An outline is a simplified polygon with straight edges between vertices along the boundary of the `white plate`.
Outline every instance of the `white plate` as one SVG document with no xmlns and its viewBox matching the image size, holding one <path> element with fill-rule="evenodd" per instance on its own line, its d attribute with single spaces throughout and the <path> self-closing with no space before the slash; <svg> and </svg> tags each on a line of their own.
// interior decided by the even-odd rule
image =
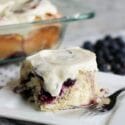
<svg viewBox="0 0 125 125">
<path fill-rule="evenodd" d="M 118 114 L 120 114 L 120 113 L 125 115 L 125 112 L 122 112 L 122 110 L 124 111 L 125 111 L 125 107 L 123 107 L 124 104 L 125 106 L 125 99 L 122 100 L 122 108 L 123 108 L 119 113 L 118 109 L 114 112 L 110 112 L 102 115 L 93 116 L 89 116 L 82 114 L 83 112 L 81 109 L 73 110 L 61 111 L 57 113 L 43 112 L 37 111 L 32 107 L 28 104 L 23 101 L 20 97 L 20 96 L 15 94 L 10 90 L 6 88 L 0 90 L 0 116 L 17 119 L 35 122 L 41 123 L 52 124 L 65 125 L 63 124 L 74 125 L 87 125 L 106 125 L 111 124 L 108 122 L 112 122 L 113 123 L 111 119 L 113 119 L 113 115 L 115 118 L 115 112 Z M 97 80 L 100 85 L 105 88 L 109 88 L 109 91 L 112 92 L 120 88 L 125 86 L 125 77 L 121 76 L 119 76 L 107 73 L 98 73 L 97 76 Z M 117 116 L 119 117 L 121 115 L 119 115 Z M 121 122 L 122 124 L 122 121 Z"/>
</svg>

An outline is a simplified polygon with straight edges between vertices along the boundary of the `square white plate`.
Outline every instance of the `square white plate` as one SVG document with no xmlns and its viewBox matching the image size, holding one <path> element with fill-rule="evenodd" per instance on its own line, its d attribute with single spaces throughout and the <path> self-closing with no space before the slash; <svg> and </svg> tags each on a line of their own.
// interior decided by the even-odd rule
<svg viewBox="0 0 125 125">
<path fill-rule="evenodd" d="M 125 115 L 125 112 L 122 112 L 121 109 L 119 113 L 118 111 L 113 112 L 114 111 L 101 115 L 91 116 L 87 116 L 83 114 L 83 110 L 79 109 L 63 111 L 57 112 L 59 113 L 49 112 L 43 112 L 37 111 L 32 107 L 21 99 L 20 96 L 14 93 L 10 90 L 6 88 L 0 90 L 0 116 L 17 119 L 35 122 L 42 123 L 51 124 L 66 125 L 64 124 L 73 125 L 77 125 L 75 124 L 82 125 L 86 124 L 89 125 L 108 125 L 110 121 L 111 122 L 112 122 L 111 119 L 114 116 L 115 112 L 117 112 L 117 114 L 121 114 L 120 113 Z M 125 77 L 111 74 L 109 73 L 98 73 L 97 76 L 97 80 L 98 84 L 104 88 L 109 88 L 109 91 L 112 92 L 120 88 L 125 86 Z M 123 111 L 125 111 L 125 104 L 125 100 L 123 98 L 122 103 L 122 108 L 124 109 Z M 120 115 L 118 115 L 119 118 Z M 117 110 L 119 109 L 118 107 Z M 121 122 L 122 124 L 122 121 Z"/>
</svg>

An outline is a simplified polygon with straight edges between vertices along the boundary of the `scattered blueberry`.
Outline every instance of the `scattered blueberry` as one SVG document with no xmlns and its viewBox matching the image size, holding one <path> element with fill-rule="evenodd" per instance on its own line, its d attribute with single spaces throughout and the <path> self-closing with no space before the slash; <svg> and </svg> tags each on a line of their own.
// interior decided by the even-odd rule
<svg viewBox="0 0 125 125">
<path fill-rule="evenodd" d="M 121 48 L 125 47 L 125 43 L 121 37 L 118 37 L 114 38 L 114 42 L 115 40 Z"/>
<path fill-rule="evenodd" d="M 82 48 L 84 48 L 89 50 L 95 52 L 97 57 L 97 61 L 98 67 L 100 71 L 108 72 L 110 71 L 117 74 L 124 75 L 125 75 L 125 41 L 121 38 L 123 37 L 113 37 L 115 38 L 111 37 L 113 36 L 107 35 L 102 39 L 100 39 L 95 42 L 95 44 L 93 44 L 89 41 L 86 41 L 82 46 Z"/>
<path fill-rule="evenodd" d="M 111 68 L 109 64 L 102 64 L 104 65 L 99 65 L 98 67 L 101 71 L 108 72 L 109 72 Z"/>
<path fill-rule="evenodd" d="M 93 51 L 93 46 L 91 42 L 87 41 L 83 44 L 83 46 L 82 47 L 89 50 Z"/>
<path fill-rule="evenodd" d="M 106 35 L 104 38 L 104 41 L 112 41 L 113 39 L 110 35 Z"/>
<path fill-rule="evenodd" d="M 117 74 L 124 75 L 125 75 L 125 68 L 124 68 L 119 64 L 114 65 L 116 66 L 112 66 L 112 71 Z"/>
<path fill-rule="evenodd" d="M 110 44 L 108 48 L 111 53 L 114 54 L 118 51 L 117 50 L 121 49 L 120 48 L 117 42 L 116 41 L 112 41 L 114 42 L 110 42 L 113 44 Z"/>
<path fill-rule="evenodd" d="M 102 49 L 104 45 L 104 44 L 102 40 L 98 40 L 95 45 L 95 47 L 94 45 L 95 50 Z"/>
</svg>

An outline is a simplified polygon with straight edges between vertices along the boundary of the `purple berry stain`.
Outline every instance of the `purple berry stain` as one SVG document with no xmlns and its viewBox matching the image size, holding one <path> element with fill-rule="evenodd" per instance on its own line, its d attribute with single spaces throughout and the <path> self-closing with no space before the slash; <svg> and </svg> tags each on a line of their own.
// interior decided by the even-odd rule
<svg viewBox="0 0 125 125">
<path fill-rule="evenodd" d="M 55 98 L 56 100 L 56 97 L 51 96 L 51 94 L 43 89 L 42 88 L 41 93 L 39 96 L 39 100 L 40 99 L 42 103 L 49 103 L 47 104 L 51 103 Z"/>
<path fill-rule="evenodd" d="M 69 87 L 74 85 L 76 81 L 76 80 L 67 79 L 64 83 L 63 85 L 66 87 Z"/>
<path fill-rule="evenodd" d="M 41 102 L 44 103 L 50 104 L 51 103 L 57 98 L 52 96 L 51 95 L 51 94 L 43 89 L 42 89 L 40 94 L 39 97 L 38 97 Z M 72 86 L 75 84 L 76 80 L 67 79 L 63 84 L 62 88 L 59 95 L 60 96 L 64 93 L 64 89 Z"/>
</svg>

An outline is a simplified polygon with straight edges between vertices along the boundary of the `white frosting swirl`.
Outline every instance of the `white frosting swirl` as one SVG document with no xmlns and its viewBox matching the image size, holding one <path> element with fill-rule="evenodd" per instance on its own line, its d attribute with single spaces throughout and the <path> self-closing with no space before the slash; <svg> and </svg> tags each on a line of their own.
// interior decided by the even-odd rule
<svg viewBox="0 0 125 125">
<path fill-rule="evenodd" d="M 41 76 L 43 77 L 44 81 L 44 86 L 45 90 L 49 92 L 52 96 L 58 96 L 62 87 L 62 85 L 68 78 L 72 79 L 76 79 L 77 75 L 79 70 L 92 71 L 97 70 L 96 58 L 95 54 L 89 51 L 81 49 L 77 47 L 73 47 L 75 48 L 64 49 L 56 50 L 44 50 L 34 55 L 27 58 L 27 60 L 29 60 L 33 66 L 34 70 Z"/>
</svg>

